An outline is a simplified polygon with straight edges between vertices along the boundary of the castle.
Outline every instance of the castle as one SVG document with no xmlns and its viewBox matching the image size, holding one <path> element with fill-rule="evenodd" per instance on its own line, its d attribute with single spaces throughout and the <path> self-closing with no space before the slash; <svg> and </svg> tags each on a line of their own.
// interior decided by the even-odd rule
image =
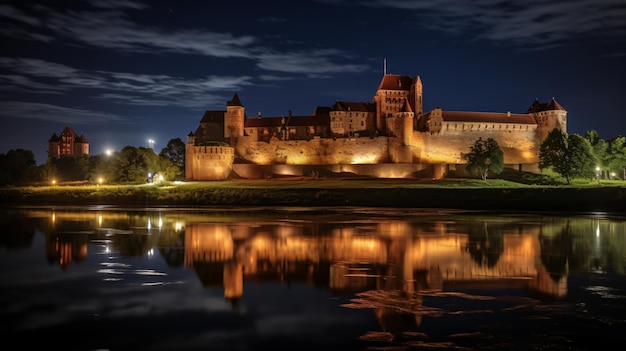
<svg viewBox="0 0 626 351">
<path fill-rule="evenodd" d="M 48 158 L 59 158 L 64 155 L 72 156 L 85 155 L 89 155 L 89 144 L 86 138 L 82 135 L 78 136 L 70 126 L 66 126 L 58 137 L 54 132 L 48 143 Z"/>
<path fill-rule="evenodd" d="M 226 110 L 214 110 L 205 112 L 196 131 L 188 134 L 186 148 L 186 180 L 216 180 L 230 178 L 233 172 L 241 178 L 261 178 L 276 175 L 318 175 L 320 171 L 386 178 L 406 178 L 413 177 L 442 178 L 452 170 L 462 169 L 465 162 L 462 157 L 479 138 L 493 138 L 503 151 L 505 167 L 521 171 L 538 172 L 539 149 L 549 132 L 556 128 L 566 132 L 567 111 L 553 99 L 546 103 L 534 102 L 525 113 L 510 113 L 449 111 L 437 108 L 427 112 L 423 111 L 423 86 L 419 76 L 384 74 L 372 102 L 349 102 L 337 101 L 330 107 L 317 107 L 312 115 L 298 116 L 264 117 L 259 113 L 256 117 L 248 117 L 237 93 L 227 103 Z"/>
</svg>

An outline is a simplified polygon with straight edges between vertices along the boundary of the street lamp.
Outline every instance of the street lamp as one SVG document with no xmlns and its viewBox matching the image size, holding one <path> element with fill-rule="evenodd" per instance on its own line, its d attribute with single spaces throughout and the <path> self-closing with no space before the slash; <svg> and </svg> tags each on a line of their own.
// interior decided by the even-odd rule
<svg viewBox="0 0 626 351">
<path fill-rule="evenodd" d="M 156 142 L 152 139 L 148 139 L 149 146 L 152 150 L 154 147 L 154 143 Z"/>
</svg>

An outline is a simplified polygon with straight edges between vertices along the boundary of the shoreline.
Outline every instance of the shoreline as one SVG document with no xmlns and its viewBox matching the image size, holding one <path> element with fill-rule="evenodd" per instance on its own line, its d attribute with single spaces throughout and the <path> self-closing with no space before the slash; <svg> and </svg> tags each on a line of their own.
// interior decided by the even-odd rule
<svg viewBox="0 0 626 351">
<path fill-rule="evenodd" d="M 580 213 L 585 212 L 626 213 L 626 188 L 622 186 L 582 187 L 484 187 L 480 188 L 416 187 L 390 185 L 383 187 L 359 187 L 354 184 L 347 186 L 290 186 L 290 182 L 285 182 L 279 186 L 215 186 L 197 187 L 176 186 L 168 187 L 144 186 L 100 188 L 96 187 L 82 187 L 8 188 L 0 189 L 0 200 L 3 207 L 46 206 L 119 206 L 142 207 L 176 207 L 263 206 L 316 207 L 343 206 L 366 207 L 415 208 L 505 211 Z"/>
</svg>

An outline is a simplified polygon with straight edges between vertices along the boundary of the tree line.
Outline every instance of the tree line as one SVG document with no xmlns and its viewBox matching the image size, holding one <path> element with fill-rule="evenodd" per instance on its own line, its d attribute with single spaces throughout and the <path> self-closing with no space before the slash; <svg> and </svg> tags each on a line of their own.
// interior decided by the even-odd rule
<svg viewBox="0 0 626 351">
<path fill-rule="evenodd" d="M 51 184 L 53 181 L 57 183 L 84 182 L 96 184 L 104 183 L 108 184 L 145 183 L 157 178 L 169 181 L 184 180 L 185 170 L 185 144 L 180 138 L 170 139 L 167 145 L 158 154 L 151 148 L 127 146 L 112 154 L 85 155 L 73 156 L 63 155 L 59 158 L 48 158 L 44 164 L 37 166 L 34 155 L 31 150 L 17 149 L 10 150 L 5 154 L 0 154 L 0 185 Z"/>
</svg>

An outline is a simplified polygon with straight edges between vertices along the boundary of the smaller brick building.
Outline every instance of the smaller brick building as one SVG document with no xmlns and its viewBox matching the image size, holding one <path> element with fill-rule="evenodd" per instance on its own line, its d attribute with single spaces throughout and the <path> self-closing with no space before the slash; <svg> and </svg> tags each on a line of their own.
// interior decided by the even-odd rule
<svg viewBox="0 0 626 351">
<path fill-rule="evenodd" d="M 79 136 L 75 133 L 73 129 L 68 126 L 66 126 L 59 136 L 55 132 L 48 142 L 48 158 L 59 158 L 63 155 L 75 156 L 82 155 L 89 155 L 89 144 L 86 138 L 82 134 Z"/>
</svg>

